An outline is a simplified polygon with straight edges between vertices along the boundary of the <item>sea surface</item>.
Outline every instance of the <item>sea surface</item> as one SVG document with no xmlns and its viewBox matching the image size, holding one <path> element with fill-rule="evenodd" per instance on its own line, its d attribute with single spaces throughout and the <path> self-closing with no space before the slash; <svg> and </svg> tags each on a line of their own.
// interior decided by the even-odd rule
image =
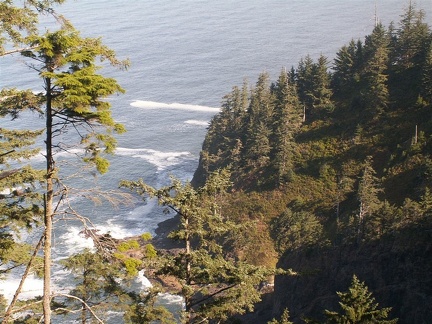
<svg viewBox="0 0 432 324">
<path fill-rule="evenodd" d="M 115 50 L 120 59 L 130 58 L 131 66 L 126 72 L 107 67 L 100 72 L 115 78 L 127 93 L 109 98 L 115 119 L 124 124 L 128 132 L 117 137 L 118 149 L 112 158 L 110 171 L 102 176 L 87 175 L 71 183 L 84 188 L 100 187 L 107 191 L 117 189 L 120 179 L 135 180 L 140 178 L 156 187 L 168 184 L 170 175 L 185 181 L 191 180 L 198 163 L 199 154 L 209 121 L 218 112 L 222 97 L 246 79 L 253 84 L 260 73 L 267 71 L 275 81 L 282 68 L 296 66 L 301 58 L 308 55 L 315 59 L 322 54 L 333 60 L 337 51 L 352 39 L 361 39 L 372 31 L 376 17 L 387 27 L 392 20 L 397 24 L 409 2 L 405 0 L 185 0 L 92 0 L 78 1 L 71 0 L 57 9 L 85 36 L 102 38 L 105 44 Z M 114 207 L 107 203 L 96 205 L 77 195 L 70 198 L 78 211 L 91 220 L 95 227 L 118 238 L 154 231 L 158 223 L 173 215 L 163 213 L 154 201 L 144 202 L 139 199 Z M 30 88 L 36 91 L 43 90 L 39 76 L 27 66 L 18 54 L 0 58 L 0 87 Z M 71 220 L 61 220 L 57 224 L 54 246 L 54 258 L 58 260 L 92 245 L 80 235 L 81 225 Z M 43 123 L 37 116 L 27 114 L 17 122 L 0 120 L 0 126 L 37 127 Z M 29 296 L 40 294 L 42 283 L 37 278 L 30 278 L 23 294 Z M 0 292 L 10 299 L 19 280 L 17 276 L 0 285 Z M 54 277 L 55 289 L 63 290 L 67 281 L 67 273 L 57 266 Z M 432 24 L 432 0 L 416 0 L 417 7 L 426 10 L 426 23 Z M 54 30 L 57 26 L 47 17 L 42 17 L 41 30 Z M 65 154 L 57 156 L 70 164 L 72 157 Z M 43 162 L 40 156 L 32 160 L 36 165 Z M 147 285 L 145 278 L 140 277 L 137 284 Z M 179 301 L 172 296 L 166 300 Z"/>
</svg>

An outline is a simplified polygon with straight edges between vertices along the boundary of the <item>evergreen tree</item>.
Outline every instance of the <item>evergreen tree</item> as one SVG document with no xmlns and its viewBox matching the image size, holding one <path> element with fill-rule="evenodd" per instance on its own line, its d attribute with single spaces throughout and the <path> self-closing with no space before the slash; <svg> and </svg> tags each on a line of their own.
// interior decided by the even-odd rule
<svg viewBox="0 0 432 324">
<path fill-rule="evenodd" d="M 313 95 L 312 91 L 314 86 L 313 75 L 314 63 L 311 57 L 308 54 L 304 59 L 302 58 L 298 64 L 297 73 L 297 82 L 299 97 L 300 100 L 305 107 L 308 114 L 312 110 L 314 101 Z"/>
<path fill-rule="evenodd" d="M 276 181 L 277 185 L 282 185 L 287 179 L 287 174 L 293 169 L 292 153 L 294 142 L 294 133 L 298 130 L 301 121 L 300 112 L 300 107 L 296 89 L 294 84 L 289 81 L 287 72 L 283 69 L 280 74 L 279 78 L 272 90 L 274 94 L 275 103 L 274 103 L 272 149 L 272 162 L 273 166 L 276 171 Z"/>
<path fill-rule="evenodd" d="M 51 245 L 54 219 L 61 211 L 56 209 L 60 200 L 65 198 L 64 192 L 60 195 L 57 189 L 63 190 L 56 164 L 56 152 L 67 151 L 75 144 L 71 142 L 66 143 L 60 135 L 70 130 L 76 130 L 79 140 L 79 145 L 86 154 L 81 158 L 86 162 L 93 164 L 100 173 L 107 172 L 108 162 L 101 154 L 114 152 L 115 144 L 113 133 L 124 131 L 123 127 L 112 120 L 110 109 L 110 104 L 104 98 L 114 93 L 123 91 L 114 79 L 104 77 L 97 73 L 98 68 L 95 63 L 97 58 L 105 59 L 114 65 L 126 66 L 127 62 L 121 62 L 116 59 L 113 51 L 104 46 L 99 39 L 81 38 L 76 30 L 69 25 L 55 32 L 48 32 L 43 35 L 30 35 L 27 39 L 28 50 L 21 52 L 29 60 L 32 67 L 41 77 L 44 85 L 44 93 L 35 94 L 29 91 L 18 92 L 17 96 L 27 95 L 29 100 L 18 101 L 15 109 L 20 110 L 33 108 L 44 114 L 45 120 L 45 154 L 46 162 L 44 196 L 44 290 L 43 295 L 44 323 L 51 323 L 51 311 L 50 304 L 53 297 L 51 289 Z"/>
<path fill-rule="evenodd" d="M 344 46 L 336 53 L 336 57 L 334 60 L 334 71 L 332 79 L 332 82 L 335 95 L 339 100 L 347 105 L 347 107 L 353 107 L 355 108 L 361 105 L 360 82 L 363 63 L 363 44 L 359 39 L 357 42 L 351 40 L 348 46 Z"/>
<path fill-rule="evenodd" d="M 318 59 L 316 64 L 309 55 L 304 59 L 300 60 L 297 71 L 297 80 L 299 97 L 305 108 L 307 114 L 312 115 L 324 108 L 331 109 L 332 105 L 331 101 L 332 91 L 330 87 L 330 76 L 328 72 L 327 59 L 323 54 Z"/>
<path fill-rule="evenodd" d="M 428 104 L 432 104 L 432 40 L 429 47 L 429 48 L 427 52 L 425 61 L 423 69 L 422 83 L 421 90 L 421 94 Z"/>
<path fill-rule="evenodd" d="M 118 262 L 106 262 L 101 254 L 97 253 L 93 253 L 88 250 L 72 256 L 62 262 L 66 270 L 71 272 L 74 276 L 75 282 L 74 287 L 66 297 L 65 306 L 72 312 L 76 312 L 80 311 L 80 322 L 83 324 L 92 322 L 92 319 L 95 315 L 102 319 L 108 310 L 121 310 L 121 304 L 119 302 L 125 293 L 121 288 L 118 280 L 121 276 L 122 267 L 120 267 Z"/>
<path fill-rule="evenodd" d="M 367 108 L 373 115 L 378 115 L 384 111 L 387 107 L 389 102 L 388 79 L 389 47 L 390 40 L 384 27 L 379 23 L 374 29 L 372 33 L 365 38 L 364 55 L 365 67 L 363 79 L 365 80 L 365 86 L 366 90 L 364 94 Z"/>
<path fill-rule="evenodd" d="M 236 85 L 231 92 L 225 96 L 222 105 L 221 112 L 212 118 L 206 137 L 203 144 L 203 149 L 207 157 L 207 172 L 216 170 L 218 168 L 226 167 L 233 164 L 237 169 L 239 164 L 242 145 L 243 123 L 244 117 L 249 103 L 248 98 L 248 84 L 245 82 L 240 90 Z"/>
<path fill-rule="evenodd" d="M 43 212 L 40 203 L 40 194 L 34 190 L 39 182 L 43 181 L 44 173 L 23 164 L 40 150 L 34 147 L 35 140 L 43 131 L 38 131 L 6 129 L 2 127 L 0 131 L 0 189 L 2 193 L 0 197 L 0 274 L 1 280 L 12 269 L 25 264 L 31 260 L 32 247 L 19 241 L 23 229 L 30 230 L 41 223 Z M 37 33 L 37 24 L 38 14 L 52 12 L 50 6 L 55 3 L 62 3 L 62 0 L 52 1 L 27 1 L 20 3 L 5 1 L 0 1 L 0 57 L 12 53 L 22 51 L 25 35 Z M 9 117 L 13 120 L 17 119 L 25 110 L 31 110 L 37 113 L 42 113 L 39 109 L 40 100 L 30 91 L 22 91 L 12 88 L 10 89 L 0 89 L 0 117 L 5 118 Z M 33 265 L 33 271 L 40 270 Z"/>
<path fill-rule="evenodd" d="M 424 66 L 431 40 L 431 33 L 428 26 L 424 21 L 425 13 L 421 10 L 416 10 L 415 3 L 410 1 L 408 8 L 403 15 L 396 32 L 393 52 L 391 53 L 393 71 L 391 83 L 396 95 L 407 103 L 415 103 L 420 93 L 421 87 L 421 83 L 422 69 Z"/>
<path fill-rule="evenodd" d="M 7 274 L 9 270 L 27 262 L 29 257 L 24 252 L 30 252 L 29 248 L 26 248 L 15 239 L 20 237 L 20 233 L 24 228 L 30 230 L 40 223 L 43 211 L 39 204 L 40 200 L 40 196 L 34 189 L 34 185 L 43 180 L 43 174 L 33 169 L 29 166 L 17 166 L 18 161 L 25 161 L 35 154 L 38 150 L 30 147 L 34 142 L 35 137 L 41 134 L 41 131 L 11 130 L 0 128 L 0 147 L 3 153 L 0 157 L 0 164 L 2 168 L 0 175 L 0 190 L 2 193 L 0 197 L 0 263 L 1 267 L 0 274 Z M 6 101 L 10 101 L 10 98 L 2 101 L 3 107 L 7 106 Z M 12 162 L 15 166 L 11 167 Z"/>
<path fill-rule="evenodd" d="M 261 73 L 251 96 L 250 105 L 246 114 L 246 139 L 244 148 L 245 150 L 245 157 L 251 170 L 261 170 L 265 167 L 268 166 L 271 148 L 270 138 L 272 129 L 271 120 L 273 112 L 273 102 L 269 84 L 269 75 L 266 73 Z"/>
<path fill-rule="evenodd" d="M 279 321 L 275 319 L 274 319 L 266 324 L 292 324 L 294 323 L 289 320 L 289 313 L 288 309 L 284 309 L 284 311 Z"/>
<path fill-rule="evenodd" d="M 169 312 L 166 308 L 162 306 L 158 306 L 156 303 L 159 292 L 158 290 L 150 290 L 143 293 L 136 293 L 138 294 L 129 293 L 131 296 L 133 301 L 130 307 L 126 311 L 124 317 L 125 323 L 130 324 L 142 323 L 143 324 L 151 323 L 170 324 L 174 324 L 178 323 L 174 318 L 173 314 Z"/>
<path fill-rule="evenodd" d="M 372 165 L 372 157 L 368 156 L 364 164 L 362 175 L 360 179 L 357 195 L 357 198 L 359 202 L 358 219 L 358 238 L 360 238 L 364 231 L 365 222 L 367 221 L 367 217 L 371 215 L 375 211 L 380 207 L 380 201 L 378 195 L 383 191 L 379 185 L 379 181 L 377 177 Z"/>
<path fill-rule="evenodd" d="M 156 306 L 157 289 L 149 289 L 144 290 L 139 286 L 140 291 L 133 287 L 137 272 L 143 261 L 127 256 L 130 249 L 139 250 L 140 248 L 136 241 L 117 243 L 111 242 L 107 236 L 103 247 L 100 244 L 96 252 L 92 252 L 87 249 L 62 261 L 64 268 L 74 276 L 74 288 L 65 296 L 65 300 L 55 308 L 58 313 L 67 308 L 64 314 L 69 320 L 71 313 L 80 313 L 79 319 L 82 324 L 93 323 L 96 317 L 102 320 L 108 319 L 112 310 L 124 314 L 125 323 L 150 323 L 156 320 L 160 320 L 164 323 L 173 323 L 171 314 L 162 306 Z"/>
<path fill-rule="evenodd" d="M 397 319 L 388 319 L 391 308 L 383 308 L 379 309 L 374 297 L 372 297 L 372 293 L 368 289 L 364 282 L 360 282 L 356 276 L 354 275 L 350 286 L 347 292 L 336 292 L 340 299 L 339 303 L 342 310 L 341 313 L 326 310 L 325 313 L 327 319 L 326 323 L 354 324 L 355 323 L 377 323 L 388 324 L 397 323 Z"/>
<path fill-rule="evenodd" d="M 201 323 L 213 321 L 225 321 L 233 315 L 242 314 L 247 310 L 252 310 L 253 304 L 260 300 L 260 294 L 257 288 L 261 282 L 266 281 L 269 275 L 274 274 L 274 270 L 250 265 L 235 259 L 223 249 L 224 238 L 231 232 L 235 231 L 238 226 L 232 223 L 227 215 L 222 215 L 220 204 L 230 187 L 229 172 L 222 170 L 212 174 L 202 188 L 194 189 L 189 184 L 183 185 L 178 181 L 174 179 L 171 185 L 157 190 L 147 185 L 140 180 L 135 182 L 125 181 L 121 185 L 131 188 L 140 194 L 158 198 L 160 204 L 166 206 L 180 215 L 180 225 L 178 230 L 171 233 L 170 237 L 183 242 L 184 248 L 182 252 L 175 256 L 167 256 L 159 273 L 175 276 L 182 284 L 182 294 L 185 304 L 185 323 Z"/>
<path fill-rule="evenodd" d="M 324 245 L 326 244 L 323 234 L 323 228 L 316 216 L 306 211 L 292 211 L 291 209 L 287 208 L 281 215 L 272 222 L 272 232 L 277 250 L 281 255 L 288 250 L 304 249 L 317 244 Z"/>
<path fill-rule="evenodd" d="M 52 8 L 52 5 L 62 3 L 66 0 L 44 0 L 40 1 L 34 0 L 26 0 L 18 3 L 11 1 L 0 1 L 0 56 L 6 55 L 12 53 L 21 51 L 26 48 L 24 45 L 24 39 L 29 34 L 37 34 L 37 26 L 39 14 L 54 14 L 58 20 L 63 23 L 67 23 L 61 16 L 56 14 Z M 5 45 L 7 45 L 8 50 L 6 50 Z"/>
</svg>

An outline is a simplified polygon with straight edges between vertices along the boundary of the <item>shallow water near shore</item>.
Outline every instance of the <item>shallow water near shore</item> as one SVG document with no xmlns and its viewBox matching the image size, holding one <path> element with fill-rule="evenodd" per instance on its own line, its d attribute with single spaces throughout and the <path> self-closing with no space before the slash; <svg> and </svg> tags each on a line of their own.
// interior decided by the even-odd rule
<svg viewBox="0 0 432 324">
<path fill-rule="evenodd" d="M 124 124 L 128 132 L 119 136 L 116 155 L 110 158 L 111 165 L 110 172 L 102 176 L 94 177 L 89 174 L 84 178 L 72 180 L 72 185 L 79 187 L 100 187 L 107 191 L 116 188 L 121 179 L 134 180 L 141 178 L 153 186 L 167 185 L 170 174 L 184 181 L 190 180 L 198 164 L 199 154 L 208 123 L 218 111 L 222 97 L 230 91 L 232 86 L 242 84 L 245 77 L 253 84 L 260 72 L 267 71 L 274 80 L 282 68 L 296 66 L 300 58 L 308 54 L 315 59 L 321 54 L 333 59 L 337 50 L 352 39 L 362 38 L 373 30 L 376 14 L 386 27 L 392 21 L 398 22 L 408 4 L 406 0 L 302 0 L 280 1 L 245 0 L 233 1 L 188 0 L 182 1 L 158 0 L 126 1 L 87 0 L 83 1 L 70 1 L 57 9 L 66 17 L 86 36 L 96 37 L 102 36 L 105 43 L 116 51 L 119 58 L 129 58 L 132 64 L 128 71 L 101 70 L 119 81 L 127 94 L 110 97 L 115 120 Z M 174 214 L 164 214 L 154 201 L 144 202 L 137 197 L 133 202 L 115 207 L 107 203 L 97 206 L 77 196 L 71 197 L 78 211 L 87 216 L 101 233 L 108 232 L 114 237 L 119 238 L 150 232 L 154 234 L 158 224 Z M 31 88 L 39 92 L 43 87 L 38 78 L 24 63 L 19 55 L 0 58 L 0 87 Z M 92 242 L 80 235 L 81 223 L 65 220 L 57 223 L 54 247 L 54 259 L 59 260 L 90 246 Z M 25 293 L 31 296 L 41 292 L 41 280 L 34 278 L 26 284 Z M 417 1 L 417 7 L 425 10 L 427 23 L 432 23 L 432 0 Z M 1 285 L 0 291 L 10 298 L 17 284 L 18 276 Z M 35 127 L 43 124 L 36 115 L 19 121 L 20 128 Z M 57 266 L 54 283 L 56 289 L 63 289 L 67 275 Z M 60 157 L 70 165 L 73 156 L 64 155 Z M 0 126 L 4 127 L 17 124 L 0 120 Z M 28 237 L 36 240 L 39 234 L 34 232 Z M 44 163 L 40 155 L 33 163 Z"/>
</svg>

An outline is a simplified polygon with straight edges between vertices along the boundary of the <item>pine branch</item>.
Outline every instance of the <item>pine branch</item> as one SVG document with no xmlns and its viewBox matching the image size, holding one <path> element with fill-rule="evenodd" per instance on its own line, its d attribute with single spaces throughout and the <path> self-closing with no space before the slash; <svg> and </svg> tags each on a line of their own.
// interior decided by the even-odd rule
<svg viewBox="0 0 432 324">
<path fill-rule="evenodd" d="M 199 300 L 194 303 L 192 303 L 191 302 L 190 307 L 193 307 L 200 304 L 205 302 L 206 300 L 210 299 L 215 296 L 225 291 L 235 287 L 238 284 L 235 284 L 228 286 L 221 289 L 213 293 L 206 296 L 206 297 Z"/>
<path fill-rule="evenodd" d="M 0 173 L 0 180 L 1 180 L 10 176 L 20 171 L 20 169 L 15 169 L 6 171 Z"/>
<path fill-rule="evenodd" d="M 37 46 L 31 46 L 33 47 L 22 48 L 18 48 L 16 49 L 3 52 L 0 54 L 0 58 L 2 56 L 10 55 L 16 53 L 22 53 L 28 51 L 30 51 L 37 48 Z"/>
</svg>

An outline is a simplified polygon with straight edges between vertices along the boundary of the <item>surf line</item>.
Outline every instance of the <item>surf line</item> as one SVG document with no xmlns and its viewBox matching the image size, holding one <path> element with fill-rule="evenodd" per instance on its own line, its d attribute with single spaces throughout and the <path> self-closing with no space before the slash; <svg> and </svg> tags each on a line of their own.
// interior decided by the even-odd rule
<svg viewBox="0 0 432 324">
<path fill-rule="evenodd" d="M 151 109 L 167 109 L 184 110 L 188 110 L 208 112 L 212 112 L 216 113 L 220 111 L 220 108 L 198 105 L 191 104 L 173 103 L 165 103 L 152 101 L 134 100 L 130 105 L 134 107 L 140 108 Z"/>
</svg>

